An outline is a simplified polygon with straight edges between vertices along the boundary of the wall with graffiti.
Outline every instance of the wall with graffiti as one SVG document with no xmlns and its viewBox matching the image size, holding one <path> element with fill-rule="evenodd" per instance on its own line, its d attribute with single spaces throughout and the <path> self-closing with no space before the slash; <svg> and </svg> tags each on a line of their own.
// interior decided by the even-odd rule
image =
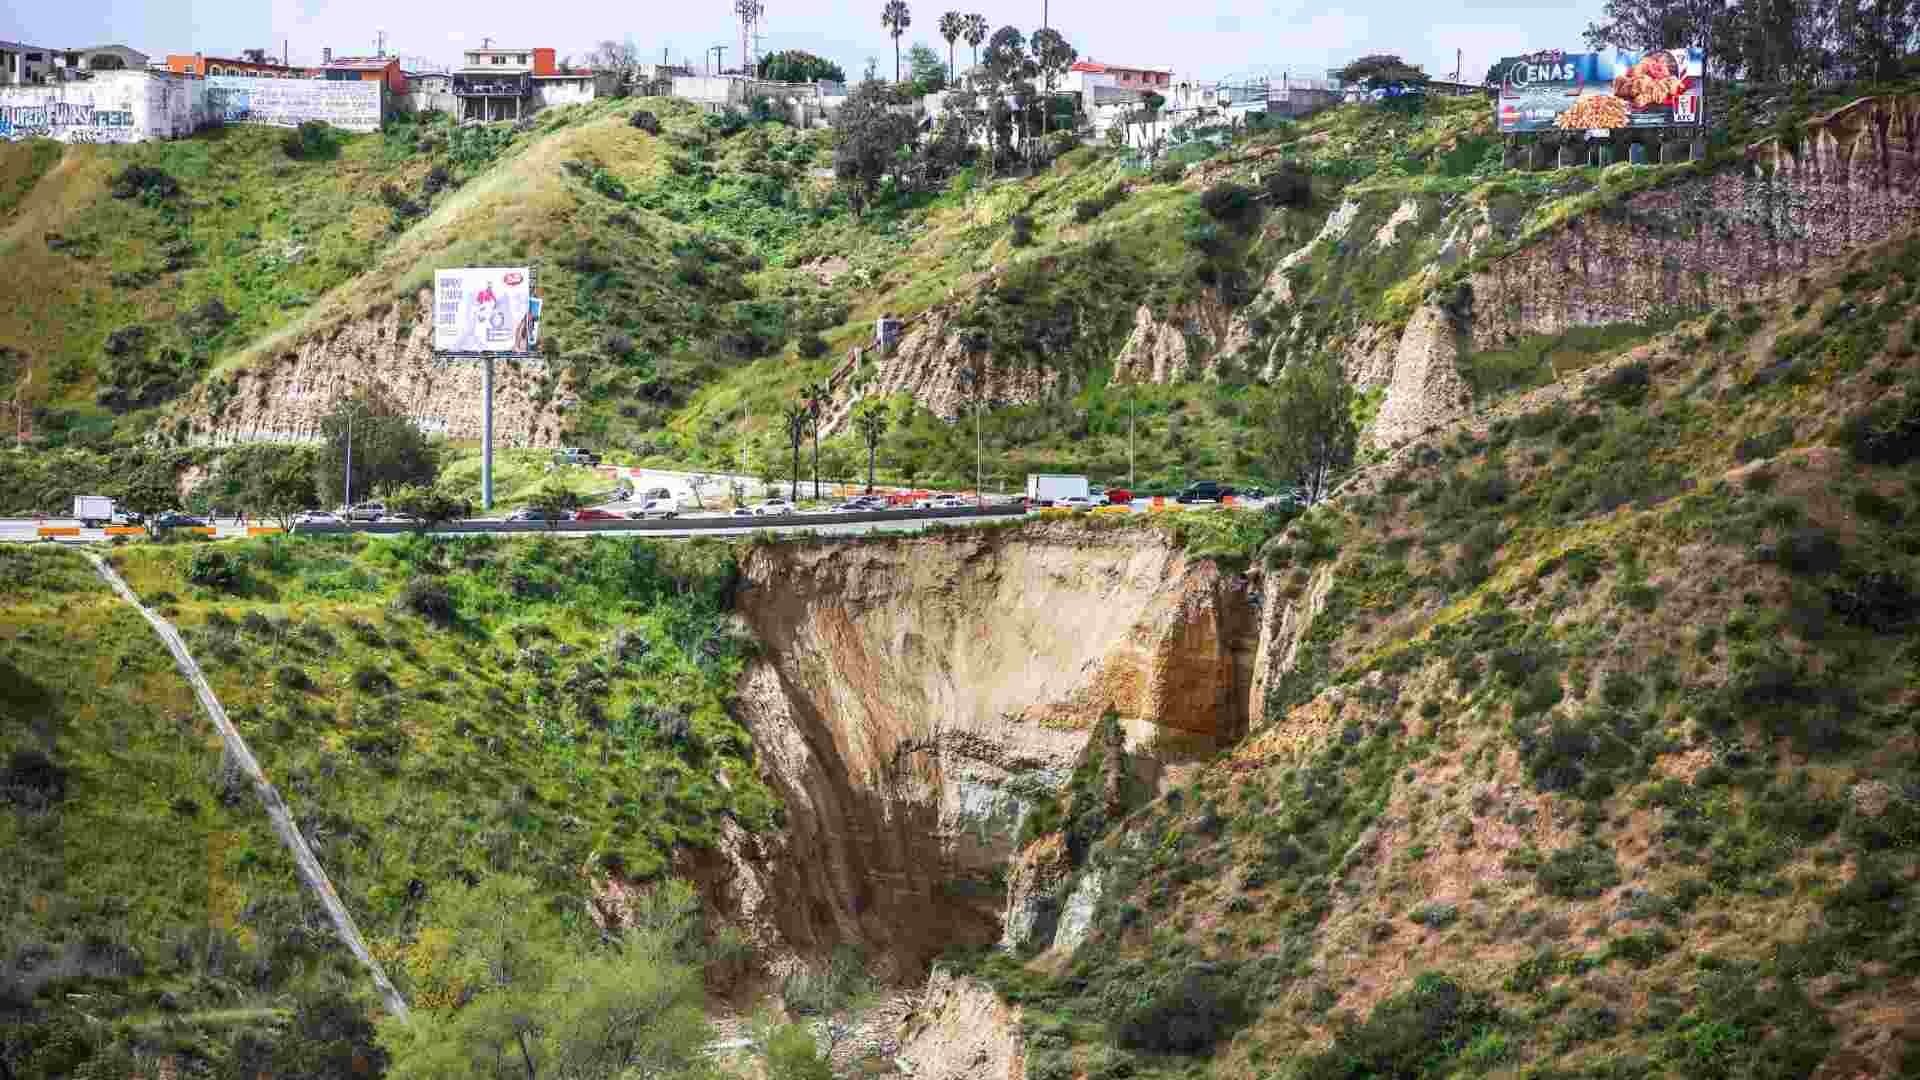
<svg viewBox="0 0 1920 1080">
<path fill-rule="evenodd" d="M 376 131 L 381 125 L 384 84 L 372 81 L 340 81 L 214 76 L 206 79 L 207 110 L 222 122 L 296 126 L 303 121 L 318 120 L 345 131 Z"/>
<path fill-rule="evenodd" d="M 205 107 L 205 89 L 200 80 L 163 73 L 139 71 L 96 72 L 90 79 L 46 85 L 0 87 L 0 140 L 47 138 L 70 143 L 122 143 L 181 137 L 220 119 Z"/>
</svg>

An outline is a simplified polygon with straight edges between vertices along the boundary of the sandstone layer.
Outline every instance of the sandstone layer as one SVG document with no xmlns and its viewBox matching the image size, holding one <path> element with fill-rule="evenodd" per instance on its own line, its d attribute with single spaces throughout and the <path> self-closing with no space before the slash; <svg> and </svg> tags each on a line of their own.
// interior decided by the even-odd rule
<svg viewBox="0 0 1920 1080">
<path fill-rule="evenodd" d="M 738 707 L 755 740 L 762 769 L 783 800 L 787 824 L 778 838 L 737 837 L 690 870 L 712 902 L 778 965 L 780 955 L 819 956 L 839 942 L 862 943 L 893 978 L 910 977 L 947 946 L 1002 939 L 1007 867 L 1028 809 L 1063 788 L 1106 712 L 1116 713 L 1137 778 L 1156 790 L 1175 771 L 1245 731 L 1253 624 L 1243 582 L 1208 560 L 1190 559 L 1157 530 L 1098 532 L 1067 526 L 1010 533 L 992 530 L 854 544 L 761 546 L 747 556 L 737 607 L 761 650 L 742 677 Z"/>
</svg>

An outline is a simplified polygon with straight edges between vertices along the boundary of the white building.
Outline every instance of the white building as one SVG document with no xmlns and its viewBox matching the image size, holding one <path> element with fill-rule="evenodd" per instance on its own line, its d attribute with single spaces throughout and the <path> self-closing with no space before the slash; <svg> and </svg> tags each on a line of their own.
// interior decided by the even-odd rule
<svg viewBox="0 0 1920 1080">
<path fill-rule="evenodd" d="M 61 50 L 15 42 L 0 41 L 0 85 L 31 85 L 82 78 L 93 72 L 146 69 L 149 61 L 148 55 L 123 45 L 103 45 L 80 49 Z"/>
</svg>

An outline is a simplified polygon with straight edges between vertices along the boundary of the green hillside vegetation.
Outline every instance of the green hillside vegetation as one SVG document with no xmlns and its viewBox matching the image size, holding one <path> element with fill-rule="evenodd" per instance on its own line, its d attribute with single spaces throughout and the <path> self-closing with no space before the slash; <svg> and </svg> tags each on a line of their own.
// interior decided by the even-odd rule
<svg viewBox="0 0 1920 1080">
<path fill-rule="evenodd" d="M 1770 319 L 1699 319 L 1611 360 L 1596 379 L 1519 401 L 1385 462 L 1350 495 L 1309 513 L 1263 552 L 1267 595 L 1291 598 L 1328 583 L 1293 670 L 1269 691 L 1268 722 L 1196 779 L 1106 830 L 1080 862 L 1106 882 L 1091 938 L 1064 960 L 958 957 L 1025 1010 L 1029 1077 L 1181 1075 L 1202 1064 L 1223 1075 L 1306 1077 L 1801 1077 L 1841 1060 L 1876 1075 L 1910 1074 L 1920 1057 L 1907 1035 L 1885 1040 L 1877 1017 L 1908 1011 L 1920 954 L 1913 686 L 1920 685 L 1920 552 L 1910 523 L 1920 504 L 1919 240 L 1870 254 Z"/>
<path fill-rule="evenodd" d="M 644 880 L 662 877 L 677 852 L 711 846 L 724 819 L 756 832 L 778 826 L 779 808 L 754 771 L 749 738 L 727 712 L 745 646 L 728 627 L 735 554 L 725 545 L 528 540 L 436 541 L 411 536 L 146 545 L 116 549 L 112 559 L 142 597 L 174 620 L 378 954 L 410 992 L 401 953 L 421 905 L 442 882 L 511 873 L 533 880 L 543 895 L 576 894 L 609 871 Z M 9 1010 L 40 1005 L 41 1021 L 0 1029 L 5 1055 L 62 1039 L 118 1053 L 172 1049 L 226 1069 L 246 1032 L 268 1039 L 364 980 L 295 878 L 246 781 L 222 763 L 220 742 L 153 632 L 71 552 L 0 547 L 0 681 L 1 845 L 11 856 L 0 890 L 0 989 Z M 85 994 L 80 1012 L 58 1003 Z"/>
</svg>

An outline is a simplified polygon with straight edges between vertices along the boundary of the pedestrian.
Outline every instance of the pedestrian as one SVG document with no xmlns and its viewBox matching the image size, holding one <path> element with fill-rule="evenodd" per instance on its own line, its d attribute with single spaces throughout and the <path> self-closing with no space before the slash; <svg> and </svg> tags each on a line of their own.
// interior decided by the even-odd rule
<svg viewBox="0 0 1920 1080">
<path fill-rule="evenodd" d="M 243 507 L 237 512 L 236 519 L 236 526 L 244 528 L 246 524 L 246 513 Z"/>
</svg>

